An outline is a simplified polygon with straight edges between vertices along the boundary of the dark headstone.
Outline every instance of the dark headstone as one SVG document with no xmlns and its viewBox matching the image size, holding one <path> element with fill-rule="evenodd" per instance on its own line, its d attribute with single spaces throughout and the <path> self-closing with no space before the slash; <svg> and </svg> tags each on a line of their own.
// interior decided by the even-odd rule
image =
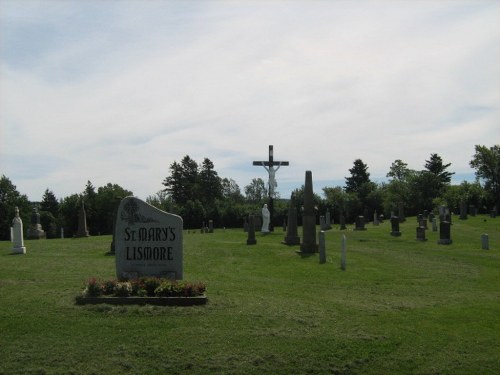
<svg viewBox="0 0 500 375">
<path fill-rule="evenodd" d="M 300 237 L 298 236 L 297 217 L 297 213 L 295 197 L 293 193 L 292 194 L 290 200 L 288 212 L 288 221 L 287 232 L 285 237 L 283 243 L 287 245 L 300 245 Z"/>
<path fill-rule="evenodd" d="M 390 222 L 391 220 L 391 230 L 390 234 L 393 236 L 397 237 L 401 236 L 400 228 L 399 226 L 400 222 L 399 217 L 395 216 L 392 216 Z"/>
<path fill-rule="evenodd" d="M 362 231 L 366 230 L 365 225 L 365 220 L 364 216 L 358 216 L 356 219 L 355 228 L 354 230 L 358 231 Z"/>
<path fill-rule="evenodd" d="M 426 237 L 425 236 L 425 227 L 419 226 L 417 227 L 416 228 L 416 239 L 419 241 L 427 241 Z"/>
<path fill-rule="evenodd" d="M 303 231 L 302 242 L 300 248 L 300 253 L 305 254 L 318 253 L 318 245 L 316 242 L 316 216 L 314 204 L 314 200 L 312 178 L 312 171 L 306 171 L 305 176 L 304 199 L 303 222 Z"/>
<path fill-rule="evenodd" d="M 89 237 L 89 233 L 87 227 L 86 218 L 86 214 L 83 199 L 81 202 L 78 218 L 78 229 L 76 234 L 75 237 Z"/>
<path fill-rule="evenodd" d="M 253 245 L 257 243 L 255 236 L 255 224 L 254 215 L 250 215 L 248 219 L 248 230 L 247 245 Z"/>
<path fill-rule="evenodd" d="M 451 236 L 451 223 L 446 221 L 442 221 L 439 226 L 440 234 L 439 232 L 440 238 L 437 244 L 440 244 L 447 245 L 452 243 Z"/>
</svg>

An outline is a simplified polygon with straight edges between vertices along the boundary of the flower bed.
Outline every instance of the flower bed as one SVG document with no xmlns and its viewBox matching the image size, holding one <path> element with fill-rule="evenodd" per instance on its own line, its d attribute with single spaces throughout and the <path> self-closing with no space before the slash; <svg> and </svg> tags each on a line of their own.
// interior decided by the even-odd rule
<svg viewBox="0 0 500 375">
<path fill-rule="evenodd" d="M 100 303 L 119 304 L 132 304 L 177 305 L 182 306 L 206 304 L 207 300 L 205 295 L 206 285 L 200 282 L 194 282 L 176 281 L 153 277 L 145 277 L 126 281 L 120 281 L 112 279 L 103 281 L 95 278 L 89 279 L 85 284 L 85 288 L 82 295 L 76 297 L 76 304 L 96 304 Z"/>
</svg>

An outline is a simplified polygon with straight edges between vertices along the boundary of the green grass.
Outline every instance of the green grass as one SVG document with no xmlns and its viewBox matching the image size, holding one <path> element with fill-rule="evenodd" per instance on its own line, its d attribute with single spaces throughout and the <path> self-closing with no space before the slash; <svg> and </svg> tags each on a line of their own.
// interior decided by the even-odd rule
<svg viewBox="0 0 500 375">
<path fill-rule="evenodd" d="M 106 255 L 111 239 L 107 236 L 77 239 L 26 241 L 27 255 L 11 255 L 11 242 L 0 242 L 0 374 L 165 374 L 204 373 L 257 374 L 499 374 L 500 369 L 500 220 L 478 215 L 465 221 L 454 220 L 451 245 L 437 245 L 438 232 L 427 231 L 428 242 L 416 242 L 416 219 L 411 217 L 401 226 L 402 238 L 391 238 L 389 221 L 377 227 L 369 224 L 366 231 L 339 231 L 337 226 L 326 234 L 328 263 L 320 265 L 317 255 L 302 258 L 296 252 L 297 248 L 280 244 L 285 234 L 280 229 L 267 236 L 257 235 L 257 245 L 247 247 L 243 230 L 216 230 L 215 234 L 184 233 L 184 274 L 186 280 L 207 282 L 209 302 L 206 306 L 180 307 L 74 305 L 74 297 L 83 290 L 84 281 L 90 277 L 111 278 L 115 276 L 114 257 Z M 342 233 L 347 236 L 347 271 L 340 271 L 340 243 Z M 490 235 L 490 251 L 481 250 L 481 233 Z"/>
</svg>

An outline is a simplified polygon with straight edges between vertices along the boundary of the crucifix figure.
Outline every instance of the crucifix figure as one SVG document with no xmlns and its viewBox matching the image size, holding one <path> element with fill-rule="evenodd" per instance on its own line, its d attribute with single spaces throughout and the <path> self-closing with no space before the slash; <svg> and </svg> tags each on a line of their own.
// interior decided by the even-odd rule
<svg viewBox="0 0 500 375">
<path fill-rule="evenodd" d="M 269 197 L 272 198 L 274 194 L 277 184 L 275 176 L 276 171 L 282 166 L 288 166 L 290 162 L 286 161 L 273 161 L 273 145 L 269 145 L 269 161 L 254 161 L 253 164 L 255 166 L 263 166 L 268 173 L 269 177 L 268 183 L 269 191 Z"/>
<path fill-rule="evenodd" d="M 273 156 L 273 145 L 269 145 L 269 161 L 254 161 L 253 164 L 255 166 L 263 166 L 268 173 L 269 177 L 268 183 L 269 189 L 268 188 L 269 196 L 268 205 L 270 222 L 269 220 L 269 230 L 273 232 L 273 222 L 272 224 L 273 216 L 273 199 L 275 192 L 276 187 L 277 189 L 277 184 L 275 176 L 276 171 L 282 166 L 288 166 L 290 162 L 286 161 L 274 161 Z"/>
</svg>

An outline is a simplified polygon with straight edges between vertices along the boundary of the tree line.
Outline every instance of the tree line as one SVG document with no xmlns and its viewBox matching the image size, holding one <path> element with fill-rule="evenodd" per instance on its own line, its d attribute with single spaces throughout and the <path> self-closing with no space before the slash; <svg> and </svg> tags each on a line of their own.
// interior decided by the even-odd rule
<svg viewBox="0 0 500 375">
<path fill-rule="evenodd" d="M 474 206 L 481 212 L 487 212 L 500 206 L 500 145 L 489 147 L 476 145 L 470 165 L 476 172 L 476 181 L 471 183 L 465 181 L 458 185 L 451 185 L 450 163 L 445 163 L 437 153 L 432 153 L 425 163 L 423 170 L 413 170 L 401 159 L 394 160 L 387 174 L 388 182 L 376 183 L 371 181 L 368 166 L 360 159 L 356 159 L 345 180 L 345 186 L 326 187 L 322 189 L 324 199 L 315 193 L 315 204 L 321 214 L 329 209 L 337 221 L 341 212 L 351 223 L 357 215 L 384 214 L 387 218 L 401 206 L 407 215 L 415 215 L 425 210 L 431 211 L 441 205 L 445 205 L 456 211 L 461 203 Z M 146 198 L 148 203 L 166 211 L 178 214 L 183 218 L 185 228 L 199 228 L 210 219 L 219 227 L 242 227 L 244 218 L 251 214 L 259 215 L 261 207 L 267 200 L 268 191 L 265 182 L 260 178 L 254 178 L 244 189 L 244 196 L 234 179 L 220 177 L 215 169 L 213 162 L 206 158 L 199 164 L 186 154 L 180 162 L 174 161 L 169 168 L 169 173 L 162 183 L 164 189 Z M 120 199 L 133 193 L 116 184 L 109 183 L 96 189 L 89 180 L 82 192 L 58 200 L 52 191 L 47 188 L 40 202 L 30 202 L 27 196 L 21 194 L 4 174 L 0 179 L 0 240 L 8 239 L 15 206 L 18 206 L 25 226 L 29 225 L 33 206 L 39 209 L 41 223 L 49 238 L 58 236 L 59 229 L 64 228 L 65 236 L 72 236 L 77 229 L 80 201 L 84 201 L 90 235 L 112 234 L 116 209 Z M 288 213 L 288 200 L 275 195 L 273 225 L 280 226 Z M 299 223 L 303 194 L 303 186 L 293 191 L 296 201 Z"/>
</svg>

